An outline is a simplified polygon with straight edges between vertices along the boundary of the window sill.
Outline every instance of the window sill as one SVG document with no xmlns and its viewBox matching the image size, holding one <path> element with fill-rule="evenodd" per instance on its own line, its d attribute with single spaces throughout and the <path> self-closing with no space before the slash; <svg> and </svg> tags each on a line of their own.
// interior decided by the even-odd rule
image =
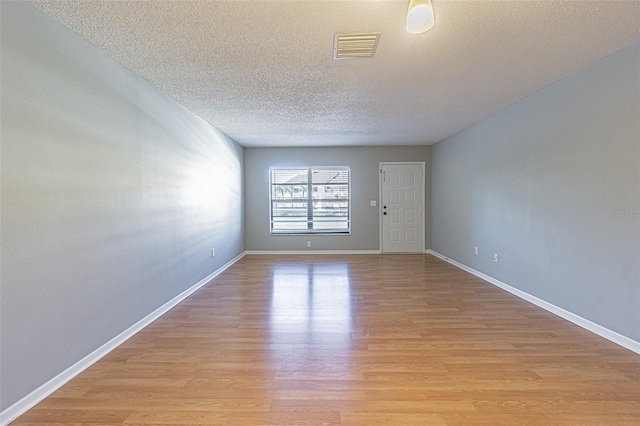
<svg viewBox="0 0 640 426">
<path fill-rule="evenodd" d="M 348 231 L 332 231 L 321 230 L 317 231 L 271 231 L 269 235 L 283 235 L 287 236 L 304 235 L 333 235 L 342 236 L 351 234 L 350 230 Z"/>
</svg>

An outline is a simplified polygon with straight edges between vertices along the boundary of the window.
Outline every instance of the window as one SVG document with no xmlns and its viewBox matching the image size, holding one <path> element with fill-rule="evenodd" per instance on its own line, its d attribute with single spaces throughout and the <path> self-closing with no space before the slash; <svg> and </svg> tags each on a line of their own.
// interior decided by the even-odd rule
<svg viewBox="0 0 640 426">
<path fill-rule="evenodd" d="M 270 169 L 270 210 L 271 234 L 337 233 L 350 233 L 350 169 L 346 167 L 334 167 L 328 168 L 318 167 L 316 168 L 279 169 Z"/>
</svg>

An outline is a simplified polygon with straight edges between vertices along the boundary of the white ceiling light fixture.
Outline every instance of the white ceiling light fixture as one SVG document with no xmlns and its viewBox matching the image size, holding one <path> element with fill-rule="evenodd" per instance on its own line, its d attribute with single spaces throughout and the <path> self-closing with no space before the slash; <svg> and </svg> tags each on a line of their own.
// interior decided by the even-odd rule
<svg viewBox="0 0 640 426">
<path fill-rule="evenodd" d="M 406 28 L 408 33 L 413 34 L 420 34 L 425 32 L 432 28 L 434 24 L 434 14 L 432 5 L 430 0 L 410 0 L 407 16 L 407 24 Z"/>
</svg>

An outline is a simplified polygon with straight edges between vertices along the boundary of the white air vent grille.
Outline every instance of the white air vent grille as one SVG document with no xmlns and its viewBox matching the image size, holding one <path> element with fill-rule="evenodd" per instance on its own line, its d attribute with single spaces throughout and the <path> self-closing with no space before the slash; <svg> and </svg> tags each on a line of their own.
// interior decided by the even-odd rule
<svg viewBox="0 0 640 426">
<path fill-rule="evenodd" d="M 381 33 L 347 33 L 343 34 L 335 34 L 334 39 L 334 59 L 352 59 L 371 58 L 374 56 Z"/>
</svg>

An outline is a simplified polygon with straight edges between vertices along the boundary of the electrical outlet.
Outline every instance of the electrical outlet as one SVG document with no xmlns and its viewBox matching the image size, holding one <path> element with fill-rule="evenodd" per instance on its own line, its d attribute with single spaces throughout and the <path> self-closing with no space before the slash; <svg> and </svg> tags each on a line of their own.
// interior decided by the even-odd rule
<svg viewBox="0 0 640 426">
<path fill-rule="evenodd" d="M 215 257 L 216 254 L 215 249 L 216 248 L 212 248 L 211 251 L 211 257 Z"/>
<path fill-rule="evenodd" d="M 499 255 L 498 253 L 494 253 L 494 262 L 499 262 Z"/>
<path fill-rule="evenodd" d="M 479 250 L 477 246 L 476 246 L 474 250 L 475 255 L 478 255 L 479 254 Z"/>
<path fill-rule="evenodd" d="M 307 247 L 310 248 L 312 247 L 312 245 L 311 241 L 307 241 Z"/>
<path fill-rule="evenodd" d="M 370 202 L 370 206 L 373 207 L 377 206 L 377 200 L 371 200 Z"/>
</svg>

